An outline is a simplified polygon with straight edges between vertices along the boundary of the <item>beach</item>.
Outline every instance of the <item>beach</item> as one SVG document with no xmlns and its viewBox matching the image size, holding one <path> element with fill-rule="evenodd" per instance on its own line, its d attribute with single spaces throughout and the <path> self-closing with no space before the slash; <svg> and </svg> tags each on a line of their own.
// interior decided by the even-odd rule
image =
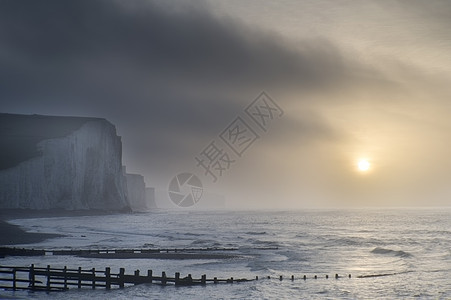
<svg viewBox="0 0 451 300">
<path fill-rule="evenodd" d="M 254 278 L 258 276 L 260 280 L 229 285 L 212 285 L 184 288 L 169 286 L 163 287 L 152 284 L 137 285 L 122 289 L 72 289 L 63 293 L 35 293 L 2 291 L 3 296 L 22 296 L 26 298 L 49 299 L 78 299 L 82 298 L 109 299 L 214 299 L 220 297 L 227 299 L 273 299 L 312 298 L 372 299 L 381 297 L 389 299 L 405 298 L 448 299 L 451 295 L 449 284 L 451 259 L 450 230 L 450 209 L 422 210 L 376 210 L 272 212 L 170 212 L 93 216 L 9 219 L 9 222 L 27 231 L 58 234 L 63 236 L 28 245 L 23 247 L 38 249 L 113 249 L 238 248 L 231 252 L 197 253 L 182 252 L 172 253 L 131 253 L 97 256 L 56 255 L 32 256 L 8 256 L 2 259 L 2 265 L 24 267 L 33 264 L 37 267 L 76 268 L 103 270 L 108 266 L 112 273 L 117 273 L 124 267 L 128 275 L 137 270 L 144 275 L 151 269 L 156 276 L 165 272 L 169 277 L 178 272 L 184 277 L 191 273 L 194 279 L 206 274 L 208 278 Z M 206 254 L 229 255 L 233 257 L 213 257 Z M 288 280 L 294 274 L 294 281 Z"/>
<path fill-rule="evenodd" d="M 43 233 L 33 233 L 27 232 L 20 228 L 19 226 L 7 223 L 6 221 L 0 220 L 0 245 L 9 245 L 26 244 L 30 244 L 39 243 L 44 241 L 50 238 L 60 237 L 63 236 L 59 234 Z"/>
</svg>

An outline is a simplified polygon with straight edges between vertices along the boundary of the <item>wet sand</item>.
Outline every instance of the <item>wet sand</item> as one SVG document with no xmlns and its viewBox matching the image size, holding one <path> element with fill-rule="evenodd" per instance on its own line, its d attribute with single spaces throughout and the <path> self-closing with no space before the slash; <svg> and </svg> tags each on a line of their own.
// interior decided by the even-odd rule
<svg viewBox="0 0 451 300">
<path fill-rule="evenodd" d="M 117 214 L 132 213 L 128 210 L 120 211 L 110 211 L 90 209 L 91 210 L 75 210 L 53 209 L 42 210 L 24 209 L 4 209 L 0 211 L 0 220 L 22 219 L 35 218 L 47 218 L 56 217 L 91 216 L 110 215 Z"/>
<path fill-rule="evenodd" d="M 117 212 L 112 212 L 100 210 L 81 210 L 71 211 L 60 209 L 41 210 L 23 209 L 4 209 L 0 211 L 0 245 L 10 245 L 23 244 L 38 243 L 50 238 L 63 237 L 64 235 L 45 233 L 30 233 L 25 231 L 18 226 L 6 222 L 7 220 L 16 219 L 39 218 L 62 217 L 104 215 L 125 213 L 129 211 Z"/>
<path fill-rule="evenodd" d="M 50 238 L 60 237 L 63 236 L 58 234 L 36 233 L 30 233 L 25 231 L 18 226 L 10 224 L 0 219 L 0 245 L 12 245 L 21 244 L 38 243 Z"/>
</svg>

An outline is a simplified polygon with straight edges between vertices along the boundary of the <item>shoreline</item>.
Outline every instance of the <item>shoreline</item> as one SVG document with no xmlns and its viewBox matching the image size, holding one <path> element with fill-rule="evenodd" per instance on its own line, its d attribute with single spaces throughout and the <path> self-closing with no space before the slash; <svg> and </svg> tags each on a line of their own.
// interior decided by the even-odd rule
<svg viewBox="0 0 451 300">
<path fill-rule="evenodd" d="M 22 227 L 7 222 L 8 220 L 21 219 L 48 218 L 57 217 L 97 216 L 102 215 L 124 214 L 130 211 L 115 211 L 93 210 L 74 210 L 72 211 L 60 209 L 39 210 L 25 209 L 6 209 L 0 211 L 0 246 L 4 246 L 39 243 L 52 238 L 64 237 L 65 235 L 50 233 L 38 233 L 28 232 L 21 228 Z"/>
<path fill-rule="evenodd" d="M 132 213 L 132 212 L 128 210 L 120 211 L 92 210 L 75 210 L 53 209 L 40 210 L 26 209 L 5 209 L 0 211 L 0 220 L 4 220 L 4 221 L 16 219 L 24 219 L 41 218 L 64 217 L 92 216 L 123 214 Z"/>
<path fill-rule="evenodd" d="M 228 259 L 239 258 L 243 256 L 227 253 L 219 253 L 221 254 L 213 253 L 91 253 L 89 254 L 78 255 L 78 257 L 91 258 L 114 259 L 169 259 L 180 260 L 193 259 L 197 260 L 210 259 Z"/>
<path fill-rule="evenodd" d="M 0 220 L 0 245 L 5 245 L 3 246 L 11 245 L 26 244 L 39 243 L 51 238 L 63 237 L 64 235 L 48 233 L 35 233 L 27 232 L 18 226 L 9 223 L 3 220 Z"/>
</svg>

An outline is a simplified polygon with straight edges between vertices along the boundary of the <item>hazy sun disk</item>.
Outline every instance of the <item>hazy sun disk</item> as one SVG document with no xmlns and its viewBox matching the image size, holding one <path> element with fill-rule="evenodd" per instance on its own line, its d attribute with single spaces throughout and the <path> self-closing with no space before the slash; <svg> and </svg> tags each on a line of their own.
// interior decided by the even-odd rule
<svg viewBox="0 0 451 300">
<path fill-rule="evenodd" d="M 358 163 L 358 167 L 359 171 L 365 171 L 369 170 L 370 167 L 370 163 L 366 160 L 360 160 Z"/>
</svg>

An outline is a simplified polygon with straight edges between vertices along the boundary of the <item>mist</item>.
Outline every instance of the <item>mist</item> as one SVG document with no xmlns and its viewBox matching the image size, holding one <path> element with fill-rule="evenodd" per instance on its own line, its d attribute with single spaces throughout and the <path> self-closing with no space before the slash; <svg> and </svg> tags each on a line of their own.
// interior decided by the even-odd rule
<svg viewBox="0 0 451 300">
<path fill-rule="evenodd" d="M 129 172 L 142 174 L 146 184 L 165 192 L 172 177 L 182 172 L 191 172 L 199 177 L 207 191 L 226 196 L 226 209 L 290 209 L 314 206 L 448 206 L 450 202 L 449 180 L 451 160 L 446 153 L 450 146 L 449 129 L 450 66 L 449 5 L 439 0 L 427 5 L 421 2 L 397 3 L 377 1 L 352 5 L 340 5 L 327 1 L 287 2 L 283 5 L 250 1 L 244 3 L 208 1 L 126 1 L 3 1 L 0 5 L 0 65 L 2 112 L 9 113 L 101 117 L 115 124 L 123 144 L 123 162 Z M 283 110 L 283 116 L 273 120 L 265 132 L 256 127 L 259 139 L 214 183 L 197 164 L 195 157 L 238 116 L 246 116 L 245 109 L 264 90 Z M 363 158 L 368 159 L 372 168 L 365 174 L 357 170 L 357 161 Z"/>
</svg>

